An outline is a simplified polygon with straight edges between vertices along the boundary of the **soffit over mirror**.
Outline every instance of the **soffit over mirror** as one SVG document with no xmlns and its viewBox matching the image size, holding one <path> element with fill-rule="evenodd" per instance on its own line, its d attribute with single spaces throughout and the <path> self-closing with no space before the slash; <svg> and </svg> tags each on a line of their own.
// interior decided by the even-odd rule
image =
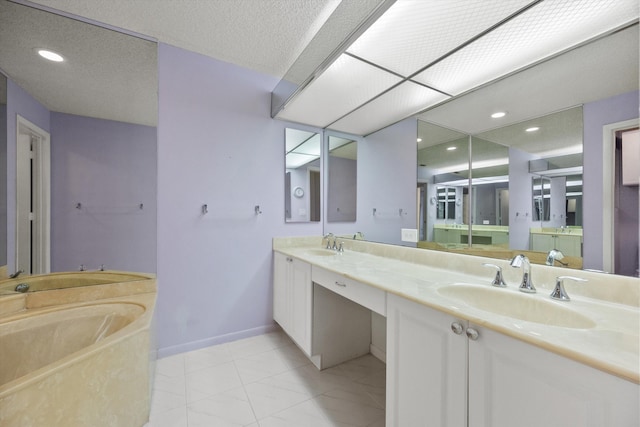
<svg viewBox="0 0 640 427">
<path fill-rule="evenodd" d="M 157 50 L 156 43 L 31 7 L 6 1 L 0 1 L 0 14 L 2 18 L 0 28 L 0 68 L 8 74 L 11 79 L 51 111 L 129 123 L 157 126 Z M 65 60 L 59 63 L 44 60 L 35 52 L 39 47 L 59 53 Z"/>
<path fill-rule="evenodd" d="M 417 2 L 398 0 L 354 42 L 322 74 L 318 75 L 277 113 L 277 118 L 360 135 L 366 135 L 422 111 L 454 102 L 460 96 L 470 94 L 489 84 L 535 65 L 537 70 L 548 67 L 547 75 L 554 77 L 558 62 L 551 59 L 563 53 L 572 53 L 575 48 L 631 25 L 637 26 L 638 8 L 635 0 L 570 2 L 534 1 L 515 1 L 449 2 L 429 1 Z M 608 56 L 625 56 L 621 71 L 605 69 L 606 61 L 594 64 L 593 52 L 582 51 L 571 62 L 562 64 L 562 77 L 570 70 L 572 79 L 567 85 L 582 88 L 581 93 L 571 93 L 571 103 L 565 95 L 559 107 L 536 114 L 522 113 L 518 121 L 589 101 L 633 90 L 637 83 L 629 81 L 628 65 L 634 63 L 637 70 L 637 27 L 634 40 L 606 37 Z M 534 86 L 538 97 L 559 98 L 548 82 Z M 606 73 L 621 74 L 608 76 L 612 82 L 600 88 L 582 85 Z M 432 122 L 474 134 L 492 127 L 471 129 L 427 119 Z M 506 100 L 522 95 L 520 86 L 508 85 L 513 93 Z"/>
</svg>

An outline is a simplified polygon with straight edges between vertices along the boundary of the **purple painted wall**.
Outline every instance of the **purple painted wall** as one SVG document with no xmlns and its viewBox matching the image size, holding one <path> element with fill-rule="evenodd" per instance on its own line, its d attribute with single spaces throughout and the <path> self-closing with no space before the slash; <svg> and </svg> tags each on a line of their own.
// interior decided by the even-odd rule
<svg viewBox="0 0 640 427">
<path fill-rule="evenodd" d="M 533 225 L 532 216 L 532 176 L 529 172 L 529 161 L 536 158 L 529 153 L 516 148 L 510 147 L 509 150 L 509 246 L 511 249 L 524 250 L 529 250 L 530 244 L 529 239 L 530 233 L 530 229 Z M 540 226 L 538 221 L 536 227 Z"/>
<path fill-rule="evenodd" d="M 327 221 L 332 222 L 354 222 L 356 218 L 357 208 L 357 160 L 343 158 L 334 156 L 330 156 L 328 162 L 328 188 L 326 201 L 327 203 Z"/>
<path fill-rule="evenodd" d="M 52 112 L 51 117 L 51 271 L 77 270 L 81 264 L 88 269 L 98 269 L 102 264 L 108 269 L 145 272 L 156 272 L 156 224 L 157 158 L 156 129 L 152 127 Z M 81 210 L 75 207 L 81 202 Z"/>
<path fill-rule="evenodd" d="M 603 234 L 603 220 L 602 199 L 603 183 L 602 146 L 603 126 L 609 124 L 628 120 L 639 117 L 639 91 L 629 93 L 585 104 L 583 108 L 583 153 L 583 201 L 584 205 L 583 222 L 583 245 L 583 268 L 602 269 L 603 265 L 603 248 L 602 244 Z"/>
<path fill-rule="evenodd" d="M 284 129 L 288 124 L 270 119 L 270 92 L 277 83 L 275 78 L 164 44 L 159 44 L 158 200 L 158 282 L 157 323 L 159 356 L 167 355 L 262 332 L 272 328 L 272 236 L 317 235 L 322 233 L 322 223 L 284 224 Z M 200 208 L 208 203 L 209 213 L 203 216 Z M 255 215 L 254 205 L 260 205 L 263 214 Z"/>
<path fill-rule="evenodd" d="M 7 188 L 7 230 L 14 230 L 16 227 L 15 207 L 16 193 L 16 136 L 17 115 L 21 116 L 45 131 L 50 132 L 50 112 L 46 108 L 10 79 L 7 79 Z M 15 269 L 15 233 L 8 233 L 7 238 L 7 264 L 9 273 L 13 273 Z"/>
</svg>

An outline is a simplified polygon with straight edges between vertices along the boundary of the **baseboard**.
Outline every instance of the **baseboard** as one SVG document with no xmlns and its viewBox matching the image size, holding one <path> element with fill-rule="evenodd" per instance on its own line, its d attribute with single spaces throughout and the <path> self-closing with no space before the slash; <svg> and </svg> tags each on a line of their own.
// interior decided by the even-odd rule
<svg viewBox="0 0 640 427">
<path fill-rule="evenodd" d="M 167 347 L 161 348 L 157 350 L 157 356 L 159 359 L 177 354 L 196 350 L 214 345 L 217 345 L 267 333 L 278 331 L 282 329 L 276 324 L 275 323 L 254 328 L 235 332 L 218 336 Z"/>
<path fill-rule="evenodd" d="M 375 357 L 385 363 L 386 363 L 386 351 L 384 351 L 377 347 L 372 344 L 370 344 L 370 353 Z"/>
</svg>

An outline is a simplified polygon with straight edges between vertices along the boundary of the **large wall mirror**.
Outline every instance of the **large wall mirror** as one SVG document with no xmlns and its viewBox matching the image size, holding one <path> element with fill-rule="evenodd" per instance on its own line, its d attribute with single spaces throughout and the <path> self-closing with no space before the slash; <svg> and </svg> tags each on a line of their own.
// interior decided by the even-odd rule
<svg viewBox="0 0 640 427">
<path fill-rule="evenodd" d="M 418 121 L 418 138 L 429 147 L 418 150 L 418 186 L 424 188 L 424 199 L 421 229 L 419 247 L 504 258 L 508 258 L 516 251 L 526 251 L 534 262 L 546 262 L 546 253 L 552 249 L 560 249 L 568 258 L 558 265 L 581 269 L 582 245 L 582 107 L 577 107 L 470 136 L 429 123 Z M 449 135 L 448 141 L 440 143 L 442 135 Z"/>
<path fill-rule="evenodd" d="M 0 131 L 2 189 L 0 193 L 1 263 L 10 275 L 22 268 L 25 275 L 55 271 L 111 269 L 155 273 L 156 267 L 157 109 L 157 43 L 23 4 L 1 1 L 0 6 L 0 69 L 7 79 L 6 85 L 2 83 L 2 117 Z M 42 130 L 50 145 L 47 180 L 50 197 L 41 207 L 51 228 L 40 232 L 40 241 L 32 233 L 26 235 L 15 231 L 24 215 L 18 213 L 20 193 L 30 185 L 22 185 L 18 153 L 22 150 L 22 141 L 32 142 Z M 62 56 L 62 62 L 48 61 L 37 55 L 40 49 L 52 50 Z M 48 256 L 47 262 L 38 263 L 22 258 L 37 251 Z M 17 250 L 29 246 L 25 252 Z"/>
<path fill-rule="evenodd" d="M 320 170 L 321 158 L 322 136 L 319 132 L 290 128 L 285 128 L 285 167 L 284 178 L 285 200 L 285 222 L 319 222 L 321 218 L 321 174 Z"/>
</svg>

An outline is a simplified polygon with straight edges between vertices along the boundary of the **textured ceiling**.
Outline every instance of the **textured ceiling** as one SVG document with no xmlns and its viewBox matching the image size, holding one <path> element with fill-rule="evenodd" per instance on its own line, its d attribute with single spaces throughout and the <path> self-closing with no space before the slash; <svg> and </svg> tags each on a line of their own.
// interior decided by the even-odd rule
<svg viewBox="0 0 640 427">
<path fill-rule="evenodd" d="M 125 0 L 36 0 L 35 3 L 156 38 L 159 41 L 281 78 L 341 1 L 338 0 Z"/>
</svg>

